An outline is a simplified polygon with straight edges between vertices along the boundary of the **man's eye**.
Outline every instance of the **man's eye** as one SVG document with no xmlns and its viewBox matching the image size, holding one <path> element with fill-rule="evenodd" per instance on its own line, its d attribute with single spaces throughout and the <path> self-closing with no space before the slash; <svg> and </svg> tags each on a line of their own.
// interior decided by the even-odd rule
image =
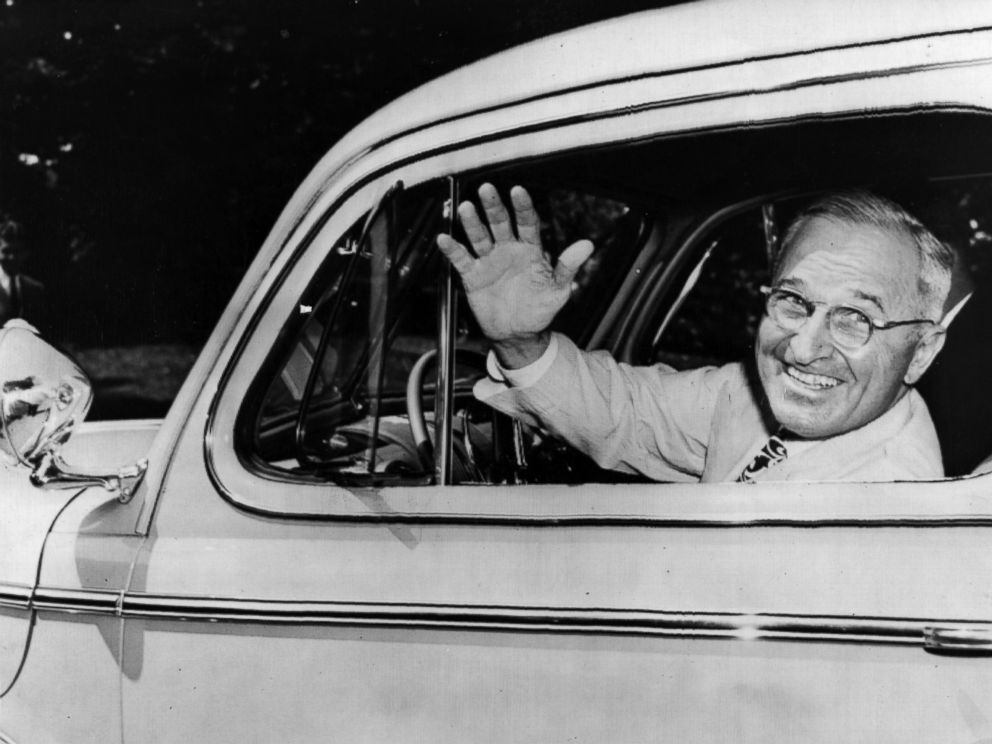
<svg viewBox="0 0 992 744">
<path fill-rule="evenodd" d="M 850 335 L 851 337 L 862 338 L 867 336 L 870 332 L 871 322 L 867 316 L 860 311 L 850 308 L 839 308 L 834 312 L 833 323 L 835 330 Z"/>
<path fill-rule="evenodd" d="M 799 297 L 795 295 L 783 293 L 779 295 L 776 301 L 777 308 L 779 312 L 790 317 L 801 318 L 809 317 L 806 303 Z"/>
</svg>

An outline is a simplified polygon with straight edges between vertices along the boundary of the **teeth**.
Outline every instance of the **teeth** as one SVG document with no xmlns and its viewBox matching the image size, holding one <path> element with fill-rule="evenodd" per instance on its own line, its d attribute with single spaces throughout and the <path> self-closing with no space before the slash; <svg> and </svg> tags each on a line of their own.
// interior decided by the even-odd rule
<svg viewBox="0 0 992 744">
<path fill-rule="evenodd" d="M 820 389 L 826 389 L 834 387 L 840 384 L 840 381 L 831 377 L 803 372 L 791 366 L 786 366 L 786 373 L 791 377 L 808 386 Z"/>
</svg>

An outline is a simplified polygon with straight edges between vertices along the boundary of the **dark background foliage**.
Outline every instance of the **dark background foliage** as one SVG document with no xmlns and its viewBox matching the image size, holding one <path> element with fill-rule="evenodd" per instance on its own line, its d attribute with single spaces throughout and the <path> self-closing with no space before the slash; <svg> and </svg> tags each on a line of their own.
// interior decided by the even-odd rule
<svg viewBox="0 0 992 744">
<path fill-rule="evenodd" d="M 204 341 L 246 267 L 289 196 L 319 157 L 343 134 L 376 108 L 424 81 L 509 46 L 587 22 L 666 3 L 620 0 L 606 4 L 584 0 L 310 0 L 292 3 L 243 0 L 0 0 L 0 207 L 25 222 L 32 251 L 25 271 L 46 283 L 53 322 L 47 335 L 77 349 L 175 343 L 192 350 Z"/>
</svg>

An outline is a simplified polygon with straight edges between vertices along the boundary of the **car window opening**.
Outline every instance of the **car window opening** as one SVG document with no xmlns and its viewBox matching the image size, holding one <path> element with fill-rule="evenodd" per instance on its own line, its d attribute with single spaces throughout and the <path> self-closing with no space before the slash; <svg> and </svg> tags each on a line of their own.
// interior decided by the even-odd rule
<svg viewBox="0 0 992 744">
<path fill-rule="evenodd" d="M 976 292 L 950 330 L 948 347 L 918 386 L 934 415 L 949 477 L 969 473 L 992 453 L 992 442 L 973 432 L 967 457 L 960 455 L 962 437 L 946 419 L 961 421 L 961 404 L 944 401 L 957 383 L 937 382 L 959 366 L 951 361 L 959 337 L 983 338 L 968 330 L 969 316 L 980 316 L 987 292 L 988 216 L 992 211 L 988 177 L 972 176 L 980 164 L 964 165 L 947 143 L 943 126 L 988 137 L 973 117 L 951 114 L 791 124 L 775 132 L 762 127 L 691 138 L 677 146 L 670 140 L 472 175 L 460 185 L 469 194 L 485 179 L 504 189 L 521 182 L 533 193 L 545 246 L 552 256 L 577 239 L 591 236 L 597 249 L 575 279 L 573 297 L 552 326 L 583 345 L 591 339 L 608 350 L 629 349 L 631 363 L 664 363 L 681 370 L 721 364 L 753 355 L 753 340 L 764 309 L 759 287 L 767 284 L 785 226 L 799 209 L 823 190 L 841 185 L 868 186 L 903 203 L 960 252 L 952 296 L 969 280 Z M 436 349 L 437 314 L 444 267 L 433 240 L 444 228 L 445 184 L 439 181 L 416 187 L 391 203 L 364 246 L 357 246 L 360 224 L 329 255 L 326 267 L 300 300 L 313 306 L 310 323 L 303 323 L 259 407 L 253 447 L 265 466 L 286 473 L 312 473 L 340 483 L 437 483 L 429 458 L 436 420 L 436 384 L 425 356 Z M 485 374 L 481 361 L 488 349 L 459 284 L 454 331 L 457 349 L 450 416 L 453 483 L 578 483 L 647 481 L 642 475 L 605 470 L 544 429 L 503 420 L 472 396 L 473 384 Z M 737 182 L 723 187 L 688 161 L 703 154 L 727 167 L 742 168 L 749 194 Z M 783 157 L 762 170 L 749 163 L 762 140 L 775 138 Z M 741 197 L 747 206 L 731 211 L 690 246 L 683 241 L 709 217 Z M 816 141 L 852 143 L 852 153 L 816 155 Z M 804 158 L 811 164 L 802 182 L 781 165 Z M 928 157 L 907 163 L 898 133 Z M 408 386 L 419 359 L 417 404 L 411 409 Z M 295 446 L 285 449 L 285 415 L 293 417 Z M 396 237 L 386 236 L 390 214 Z M 686 176 L 680 190 L 672 172 Z M 977 423 L 959 427 L 974 432 Z"/>
</svg>

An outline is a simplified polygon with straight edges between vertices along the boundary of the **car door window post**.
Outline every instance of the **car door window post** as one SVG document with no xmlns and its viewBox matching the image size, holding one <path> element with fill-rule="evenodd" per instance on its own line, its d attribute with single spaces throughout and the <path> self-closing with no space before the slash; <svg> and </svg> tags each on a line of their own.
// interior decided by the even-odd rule
<svg viewBox="0 0 992 744">
<path fill-rule="evenodd" d="M 435 402 L 435 421 L 436 443 L 434 450 L 435 477 L 437 485 L 450 485 L 452 472 L 452 424 L 454 365 L 455 357 L 455 332 L 457 324 L 457 307 L 454 273 L 449 262 L 444 261 L 439 276 L 440 287 L 438 309 L 438 347 L 437 378 Z M 448 177 L 448 198 L 445 205 L 448 234 L 454 234 L 458 197 L 458 183 L 456 177 Z"/>
</svg>

